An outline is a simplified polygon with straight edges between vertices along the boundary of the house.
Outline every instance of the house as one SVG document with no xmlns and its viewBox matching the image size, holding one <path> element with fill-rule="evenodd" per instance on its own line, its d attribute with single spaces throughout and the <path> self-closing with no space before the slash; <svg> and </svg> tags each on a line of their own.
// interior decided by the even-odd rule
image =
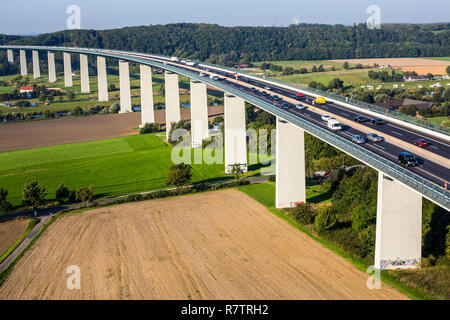
<svg viewBox="0 0 450 320">
<path fill-rule="evenodd" d="M 408 82 L 417 81 L 426 81 L 430 79 L 426 76 L 407 76 L 409 77 L 404 77 L 404 81 Z"/>
<path fill-rule="evenodd" d="M 27 98 L 30 99 L 32 97 L 31 94 L 34 90 L 34 87 L 32 86 L 24 86 L 20 87 L 20 93 L 22 94 L 26 94 Z"/>
</svg>

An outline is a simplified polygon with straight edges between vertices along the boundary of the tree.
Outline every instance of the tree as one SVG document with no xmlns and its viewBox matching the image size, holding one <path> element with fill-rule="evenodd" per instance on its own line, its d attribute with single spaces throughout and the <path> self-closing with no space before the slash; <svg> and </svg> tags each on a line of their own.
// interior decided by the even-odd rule
<svg viewBox="0 0 450 320">
<path fill-rule="evenodd" d="M 357 231 L 359 232 L 368 227 L 368 226 L 374 222 L 376 213 L 365 206 L 361 205 L 360 205 L 353 209 L 352 218 L 352 228 Z"/>
<path fill-rule="evenodd" d="M 0 212 L 5 213 L 10 211 L 12 207 L 11 203 L 8 201 L 7 200 L 8 191 L 6 189 L 2 188 L 0 188 Z"/>
<path fill-rule="evenodd" d="M 89 188 L 83 187 L 78 188 L 76 191 L 76 200 L 79 201 L 84 202 L 89 201 L 90 203 L 93 199 L 94 193 L 94 187 L 92 184 Z"/>
<path fill-rule="evenodd" d="M 191 166 L 183 163 L 180 164 L 172 166 L 168 174 L 167 180 L 166 181 L 166 185 L 170 186 L 174 186 L 178 189 L 190 183 L 192 176 L 192 171 L 191 173 L 192 168 Z"/>
<path fill-rule="evenodd" d="M 77 106 L 74 110 L 74 115 L 82 115 L 84 112 L 84 110 L 79 106 Z"/>
<path fill-rule="evenodd" d="M 67 95 L 68 96 L 68 100 L 70 101 L 74 101 L 75 97 L 75 93 L 73 91 L 69 91 Z"/>
<path fill-rule="evenodd" d="M 315 213 L 312 207 L 309 203 L 300 203 L 296 205 L 296 207 L 292 209 L 291 214 L 293 216 L 294 220 L 298 222 L 300 224 L 304 225 L 313 223 L 315 218 Z"/>
<path fill-rule="evenodd" d="M 449 76 L 450 75 L 450 65 L 446 67 L 446 72 Z"/>
<path fill-rule="evenodd" d="M 39 95 L 39 100 L 40 102 L 44 102 L 47 98 L 45 94 L 43 93 Z"/>
<path fill-rule="evenodd" d="M 434 78 L 433 74 L 429 73 L 428 72 L 427 77 L 429 80 L 433 80 Z"/>
<path fill-rule="evenodd" d="M 318 70 L 316 66 L 315 65 L 313 66 L 311 71 L 313 72 L 317 72 Z"/>
<path fill-rule="evenodd" d="M 61 204 L 67 201 L 70 195 L 70 190 L 63 184 L 65 183 L 61 183 L 56 191 L 56 195 L 55 197 L 58 202 L 59 203 Z"/>
<path fill-rule="evenodd" d="M 239 180 L 243 172 L 240 164 L 236 163 L 231 166 L 231 174 L 233 174 L 236 180 Z"/>
<path fill-rule="evenodd" d="M 315 230 L 320 234 L 324 233 L 326 231 L 331 229 L 336 225 L 337 221 L 336 210 L 331 207 L 325 207 L 320 210 L 319 213 L 315 219 Z"/>
<path fill-rule="evenodd" d="M 346 60 L 343 65 L 344 70 L 345 69 L 349 69 L 349 64 Z"/>
<path fill-rule="evenodd" d="M 330 89 L 341 89 L 343 88 L 343 84 L 344 82 L 338 78 L 335 78 L 329 82 L 328 87 Z"/>
<path fill-rule="evenodd" d="M 144 126 L 140 128 L 140 134 L 147 134 L 151 133 L 160 132 L 161 130 L 160 125 L 157 123 L 145 123 L 145 125 Z"/>
<path fill-rule="evenodd" d="M 47 194 L 45 188 L 39 186 L 39 185 L 38 181 L 33 181 L 28 183 L 27 182 L 24 186 L 23 191 L 23 200 L 22 202 L 24 206 L 29 207 L 30 207 L 36 212 L 40 205 L 45 203 Z"/>
</svg>

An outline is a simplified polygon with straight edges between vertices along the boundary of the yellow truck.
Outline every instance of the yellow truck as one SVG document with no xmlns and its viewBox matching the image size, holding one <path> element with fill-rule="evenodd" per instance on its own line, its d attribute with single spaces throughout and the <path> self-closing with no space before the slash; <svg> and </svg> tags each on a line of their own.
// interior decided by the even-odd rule
<svg viewBox="0 0 450 320">
<path fill-rule="evenodd" d="M 324 97 L 320 97 L 320 96 L 318 97 L 313 101 L 317 104 L 324 104 L 326 103 L 326 99 Z"/>
</svg>

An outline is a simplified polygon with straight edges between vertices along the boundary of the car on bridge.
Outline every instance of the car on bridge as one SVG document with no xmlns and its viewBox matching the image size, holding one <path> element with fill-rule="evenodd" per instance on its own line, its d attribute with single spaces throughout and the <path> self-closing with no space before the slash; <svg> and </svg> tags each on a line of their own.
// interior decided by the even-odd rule
<svg viewBox="0 0 450 320">
<path fill-rule="evenodd" d="M 419 139 L 414 142 L 415 145 L 420 147 L 424 147 L 428 146 L 428 142 L 424 139 Z"/>
<path fill-rule="evenodd" d="M 364 144 L 366 142 L 365 138 L 364 138 L 360 135 L 358 134 L 356 134 L 352 136 L 352 142 L 359 144 Z"/>
<path fill-rule="evenodd" d="M 323 121 L 327 122 L 332 118 L 328 115 L 322 115 L 321 118 Z"/>
<path fill-rule="evenodd" d="M 295 99 L 299 100 L 303 100 L 304 99 L 304 95 L 302 93 L 298 93 L 295 95 Z"/>
<path fill-rule="evenodd" d="M 281 108 L 285 110 L 293 108 L 292 106 L 286 103 L 281 103 Z"/>
<path fill-rule="evenodd" d="M 300 103 L 298 103 L 297 105 L 296 103 L 296 108 L 300 110 L 305 110 L 306 108 L 306 106 Z"/>
<path fill-rule="evenodd" d="M 375 118 L 371 120 L 371 123 L 375 125 L 382 125 L 384 123 L 382 119 L 378 118 Z"/>
<path fill-rule="evenodd" d="M 370 141 L 375 142 L 382 142 L 383 140 L 383 138 L 379 136 L 375 133 L 370 133 L 367 135 L 367 139 Z"/>
<path fill-rule="evenodd" d="M 277 95 L 272 95 L 274 96 L 271 96 L 274 101 L 278 101 L 282 99 Z"/>
<path fill-rule="evenodd" d="M 324 104 L 326 103 L 326 99 L 323 97 L 317 97 L 314 101 L 315 103 L 320 104 Z"/>
<path fill-rule="evenodd" d="M 411 153 L 407 152 L 403 152 L 399 154 L 398 161 L 399 164 L 404 165 L 407 167 L 413 167 L 418 165 L 418 161 L 417 160 Z"/>
<path fill-rule="evenodd" d="M 358 115 L 356 115 L 353 119 L 354 122 L 361 123 L 365 122 L 365 120 L 362 116 Z"/>
<path fill-rule="evenodd" d="M 267 90 L 271 90 L 271 87 L 269 86 L 265 86 L 264 89 Z"/>
<path fill-rule="evenodd" d="M 340 122 L 337 120 L 333 118 L 331 118 L 327 123 L 328 128 L 333 131 L 338 131 L 342 130 L 342 126 Z"/>
</svg>

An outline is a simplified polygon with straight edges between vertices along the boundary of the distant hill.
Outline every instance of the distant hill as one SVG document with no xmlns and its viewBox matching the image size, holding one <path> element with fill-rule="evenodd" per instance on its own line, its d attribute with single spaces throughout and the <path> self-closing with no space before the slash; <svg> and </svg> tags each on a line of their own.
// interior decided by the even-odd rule
<svg viewBox="0 0 450 320">
<path fill-rule="evenodd" d="M 351 26 L 315 24 L 302 24 L 285 27 L 224 27 L 219 25 L 179 23 L 175 24 L 132 27 L 110 30 L 78 30 L 64 31 L 30 37 L 5 36 L 0 34 L 0 43 L 92 47 L 130 50 L 178 56 L 226 65 L 258 61 L 283 60 L 347 59 L 354 58 L 444 56 L 450 56 L 449 32 L 435 33 L 431 31 L 450 29 L 450 24 L 415 25 L 411 24 L 393 24 L 385 25 L 379 30 L 370 30 L 363 24 Z"/>
</svg>

